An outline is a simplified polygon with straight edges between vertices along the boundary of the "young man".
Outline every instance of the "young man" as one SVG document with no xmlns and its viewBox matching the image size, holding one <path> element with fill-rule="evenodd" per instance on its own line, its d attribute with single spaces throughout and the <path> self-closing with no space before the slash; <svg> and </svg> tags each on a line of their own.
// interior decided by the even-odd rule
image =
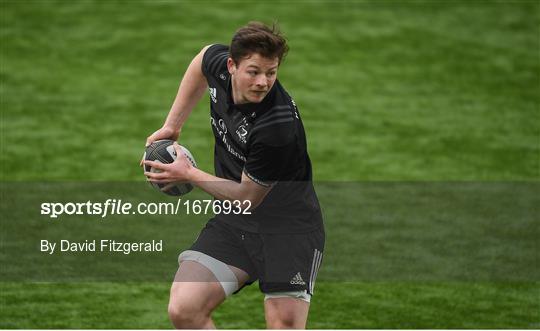
<svg viewBox="0 0 540 331">
<path fill-rule="evenodd" d="M 239 202 L 237 212 L 218 214 L 208 222 L 193 245 L 179 256 L 179 268 L 170 292 L 169 315 L 176 328 L 214 328 L 210 313 L 228 296 L 257 280 L 264 295 L 265 316 L 268 328 L 305 328 L 309 306 L 317 274 L 321 264 L 325 237 L 320 207 L 313 187 L 311 165 L 307 151 L 304 129 L 295 103 L 276 78 L 279 66 L 288 49 L 284 38 L 274 29 L 257 22 L 252 22 L 235 32 L 230 47 L 218 44 L 204 47 L 190 64 L 183 78 L 176 98 L 163 127 L 147 138 L 147 145 L 158 139 L 177 139 L 182 126 L 190 113 L 207 88 L 210 94 L 211 125 L 215 138 L 215 176 L 191 166 L 177 144 L 174 145 L 178 156 L 174 163 L 166 164 L 144 161 L 150 166 L 161 169 L 162 173 L 145 173 L 149 180 L 160 183 L 191 182 L 221 201 Z"/>
</svg>

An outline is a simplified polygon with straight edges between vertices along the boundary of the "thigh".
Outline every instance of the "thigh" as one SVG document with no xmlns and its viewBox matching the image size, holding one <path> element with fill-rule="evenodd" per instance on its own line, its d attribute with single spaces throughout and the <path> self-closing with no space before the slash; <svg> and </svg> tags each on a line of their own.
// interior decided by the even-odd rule
<svg viewBox="0 0 540 331">
<path fill-rule="evenodd" d="M 190 310 L 210 312 L 226 299 L 226 295 L 222 286 L 213 273 L 205 266 L 195 261 L 183 261 L 180 264 L 170 291 L 170 300 L 169 305 L 176 307 L 182 307 Z M 248 274 L 242 270 L 233 266 L 228 266 L 237 278 L 240 288 L 249 278 Z"/>
<path fill-rule="evenodd" d="M 210 312 L 225 300 L 225 294 L 222 287 L 210 270 L 197 262 L 191 261 L 185 261 L 180 264 L 170 291 L 170 295 L 169 306 L 176 307 L 180 307 L 187 310 Z"/>
<path fill-rule="evenodd" d="M 193 307 L 209 312 L 223 302 L 229 293 L 225 293 L 225 287 L 231 293 L 232 281 L 237 284 L 236 288 L 241 288 L 250 278 L 250 274 L 254 274 L 249 259 L 240 242 L 241 236 L 231 229 L 218 223 L 212 219 L 204 227 L 193 245 L 179 256 L 179 267 L 171 288 L 170 303 L 173 307 L 192 308 Z M 225 276 L 232 271 L 233 276 Z M 210 264 L 207 262 L 213 259 Z"/>
</svg>

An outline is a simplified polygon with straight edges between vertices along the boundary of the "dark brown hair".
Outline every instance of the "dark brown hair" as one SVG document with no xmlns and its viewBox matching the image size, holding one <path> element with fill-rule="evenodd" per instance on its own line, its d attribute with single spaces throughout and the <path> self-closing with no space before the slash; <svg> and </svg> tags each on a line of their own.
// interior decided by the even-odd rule
<svg viewBox="0 0 540 331">
<path fill-rule="evenodd" d="M 239 64 L 242 59 L 254 53 L 257 53 L 266 58 L 272 59 L 277 57 L 280 64 L 288 51 L 288 47 L 285 39 L 281 34 L 276 24 L 274 23 L 271 28 L 260 22 L 249 22 L 247 25 L 237 30 L 231 41 L 230 50 L 230 56 L 236 64 Z"/>
</svg>

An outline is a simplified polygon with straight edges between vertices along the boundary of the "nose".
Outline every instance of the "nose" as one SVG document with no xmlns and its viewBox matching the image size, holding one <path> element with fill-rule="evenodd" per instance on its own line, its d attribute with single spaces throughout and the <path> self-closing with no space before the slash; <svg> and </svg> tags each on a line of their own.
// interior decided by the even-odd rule
<svg viewBox="0 0 540 331">
<path fill-rule="evenodd" d="M 265 76 L 266 75 L 258 75 L 256 78 L 256 79 L 255 83 L 258 88 L 265 88 L 268 84 L 267 80 Z"/>
</svg>

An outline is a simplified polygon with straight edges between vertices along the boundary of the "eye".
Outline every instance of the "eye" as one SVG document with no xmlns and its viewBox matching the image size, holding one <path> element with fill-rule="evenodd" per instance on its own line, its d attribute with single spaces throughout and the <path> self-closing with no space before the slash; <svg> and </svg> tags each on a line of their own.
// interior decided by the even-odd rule
<svg viewBox="0 0 540 331">
<path fill-rule="evenodd" d="M 276 72 L 274 71 L 267 73 L 267 77 L 272 77 L 276 75 Z"/>
<path fill-rule="evenodd" d="M 256 76 L 258 73 L 255 71 L 248 71 L 248 74 L 251 76 Z"/>
</svg>

